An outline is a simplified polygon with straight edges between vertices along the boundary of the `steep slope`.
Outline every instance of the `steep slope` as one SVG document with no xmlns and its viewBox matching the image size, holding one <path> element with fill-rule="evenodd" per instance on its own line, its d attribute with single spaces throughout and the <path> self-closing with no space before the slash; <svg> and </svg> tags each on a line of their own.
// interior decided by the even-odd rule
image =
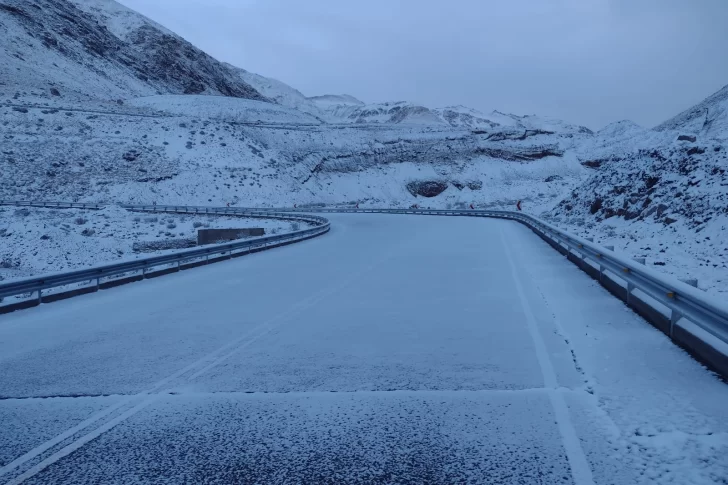
<svg viewBox="0 0 728 485">
<path fill-rule="evenodd" d="M 661 131 L 671 130 L 689 134 L 694 134 L 706 138 L 714 138 L 724 141 L 728 141 L 728 84 L 721 89 L 703 101 L 673 118 L 657 126 L 654 130 Z"/>
<path fill-rule="evenodd" d="M 226 66 L 160 26 L 110 0 L 0 0 L 0 7 L 0 74 L 1 95 L 21 98 L 61 96 L 67 99 L 96 99 L 107 100 L 164 93 L 185 94 L 213 94 L 260 100 L 266 99 Z"/>
<path fill-rule="evenodd" d="M 228 64 L 228 67 L 239 75 L 243 81 L 252 86 L 259 92 L 266 97 L 285 107 L 291 108 L 319 117 L 323 115 L 316 103 L 294 88 L 278 80 L 262 76 Z"/>
<path fill-rule="evenodd" d="M 320 109 L 324 110 L 335 105 L 356 105 L 361 106 L 365 104 L 365 103 L 350 95 L 343 94 L 345 95 L 325 95 L 309 97 L 309 100 L 317 105 Z"/>
<path fill-rule="evenodd" d="M 619 122 L 607 126 L 592 139 L 576 147 L 576 154 L 592 174 L 546 215 L 555 221 L 593 236 L 604 238 L 618 248 L 640 257 L 647 257 L 649 264 L 669 266 L 677 276 L 699 278 L 701 287 L 721 292 L 728 290 L 725 273 L 728 263 L 728 248 L 724 242 L 728 219 L 728 150 L 725 142 L 728 123 L 728 88 L 724 88 L 699 104 L 652 130 L 642 128 L 630 122 Z"/>
<path fill-rule="evenodd" d="M 452 106 L 433 110 L 443 121 L 454 127 L 461 128 L 466 128 L 474 130 L 491 130 L 499 126 L 500 124 L 490 119 L 480 112 L 476 110 L 462 106 Z"/>
<path fill-rule="evenodd" d="M 317 125 L 322 123 L 318 118 L 301 111 L 276 104 L 254 100 L 216 96 L 190 95 L 163 95 L 137 98 L 126 103 L 130 106 L 150 109 L 155 112 L 169 115 L 186 116 L 193 115 L 197 118 L 233 122 L 243 124 L 288 124 L 295 125 L 310 124 Z"/>
</svg>

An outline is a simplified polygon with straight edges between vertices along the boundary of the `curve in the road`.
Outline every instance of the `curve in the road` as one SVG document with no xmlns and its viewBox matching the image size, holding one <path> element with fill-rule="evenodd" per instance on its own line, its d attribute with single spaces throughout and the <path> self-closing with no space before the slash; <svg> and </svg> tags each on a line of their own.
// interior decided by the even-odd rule
<svg viewBox="0 0 728 485">
<path fill-rule="evenodd" d="M 9 483 L 489 483 L 639 483 L 649 483 L 650 476 L 666 483 L 705 483 L 728 472 L 724 451 L 728 445 L 728 388 L 553 250 L 524 226 L 503 220 L 448 218 L 333 214 L 330 236 L 294 245 L 275 254 L 266 253 L 7 316 L 0 323 L 0 415 L 0 464 Z"/>
</svg>

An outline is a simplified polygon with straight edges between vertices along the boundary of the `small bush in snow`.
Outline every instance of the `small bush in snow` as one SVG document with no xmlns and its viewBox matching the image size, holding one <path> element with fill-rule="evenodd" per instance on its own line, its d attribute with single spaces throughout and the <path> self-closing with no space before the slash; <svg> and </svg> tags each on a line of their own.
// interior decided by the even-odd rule
<svg viewBox="0 0 728 485">
<path fill-rule="evenodd" d="M 134 216 L 133 221 L 138 223 L 139 221 L 140 223 L 141 219 L 140 217 L 135 217 Z"/>
<path fill-rule="evenodd" d="M 158 218 L 156 217 L 146 217 L 144 220 L 145 222 L 150 223 L 154 223 L 158 222 Z"/>
<path fill-rule="evenodd" d="M 83 225 L 87 223 L 88 221 L 88 220 L 82 217 L 78 217 L 73 221 L 78 225 Z"/>
<path fill-rule="evenodd" d="M 177 227 L 176 224 L 172 223 L 170 223 L 166 225 L 167 229 L 173 229 Z"/>
<path fill-rule="evenodd" d="M 193 222 L 193 228 L 198 228 L 203 226 L 203 223 L 198 221 Z"/>
<path fill-rule="evenodd" d="M 90 228 L 86 228 L 80 233 L 84 236 L 91 236 L 95 234 L 95 230 Z"/>
<path fill-rule="evenodd" d="M 30 215 L 30 210 L 27 208 L 20 208 L 22 209 L 17 209 L 15 212 L 15 216 L 22 217 L 28 217 L 26 216 Z"/>
</svg>

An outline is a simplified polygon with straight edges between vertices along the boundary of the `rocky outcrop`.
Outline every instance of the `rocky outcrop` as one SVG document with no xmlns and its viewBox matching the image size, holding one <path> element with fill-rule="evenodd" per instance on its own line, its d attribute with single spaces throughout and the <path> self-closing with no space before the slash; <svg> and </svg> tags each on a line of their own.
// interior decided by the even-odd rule
<svg viewBox="0 0 728 485">
<path fill-rule="evenodd" d="M 448 186 L 448 182 L 438 181 L 414 181 L 408 183 L 406 186 L 407 190 L 415 197 L 420 196 L 428 198 L 436 197 L 446 190 Z"/>
<path fill-rule="evenodd" d="M 719 215 L 728 215 L 728 194 L 723 187 L 728 187 L 728 157 L 721 149 L 701 150 L 678 145 L 658 149 L 642 150 L 620 159 L 612 159 L 583 184 L 577 188 L 550 213 L 554 216 L 591 216 L 599 220 L 620 217 L 626 220 L 649 218 L 669 225 L 679 220 L 695 228 Z"/>
<path fill-rule="evenodd" d="M 229 68 L 181 38 L 165 31 L 140 16 L 139 26 L 123 39 L 116 35 L 94 15 L 79 8 L 68 0 L 4 0 L 0 5 L 0 24 L 16 24 L 20 27 L 9 41 L 0 47 L 13 57 L 18 79 L 38 79 L 33 63 L 21 62 L 29 55 L 39 59 L 48 59 L 43 50 L 56 53 L 77 66 L 76 73 L 68 79 L 75 84 L 84 73 L 88 74 L 90 88 L 94 78 L 101 78 L 123 89 L 129 89 L 129 95 L 158 94 L 195 94 L 204 93 L 260 100 L 267 100 Z M 10 54 L 24 43 L 24 53 Z M 49 65 L 42 71 L 48 74 L 54 69 L 47 60 Z M 147 85 L 148 92 L 140 92 L 137 87 Z M 63 83 L 62 74 L 56 81 Z M 53 96 L 60 92 L 56 87 Z"/>
<path fill-rule="evenodd" d="M 695 136 L 689 135 L 679 135 L 677 140 L 680 141 L 696 142 L 697 138 Z"/>
<path fill-rule="evenodd" d="M 565 152 L 555 145 L 548 146 L 537 146 L 529 147 L 509 146 L 479 147 L 476 151 L 477 154 L 504 160 L 525 162 L 539 160 L 551 156 L 562 157 Z"/>
</svg>

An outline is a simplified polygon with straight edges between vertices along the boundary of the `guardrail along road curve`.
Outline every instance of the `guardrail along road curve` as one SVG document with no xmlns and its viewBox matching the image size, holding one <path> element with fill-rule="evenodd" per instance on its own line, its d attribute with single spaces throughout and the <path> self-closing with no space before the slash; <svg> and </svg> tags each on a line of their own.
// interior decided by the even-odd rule
<svg viewBox="0 0 728 485">
<path fill-rule="evenodd" d="M 328 234 L 291 245 L 0 316 L 0 483 L 93 483 L 116 484 L 143 483 L 395 483 L 442 484 L 463 483 L 542 484 L 725 483 L 728 466 L 728 385 L 522 224 L 510 220 L 373 214 L 326 214 L 332 225 Z"/>
</svg>

